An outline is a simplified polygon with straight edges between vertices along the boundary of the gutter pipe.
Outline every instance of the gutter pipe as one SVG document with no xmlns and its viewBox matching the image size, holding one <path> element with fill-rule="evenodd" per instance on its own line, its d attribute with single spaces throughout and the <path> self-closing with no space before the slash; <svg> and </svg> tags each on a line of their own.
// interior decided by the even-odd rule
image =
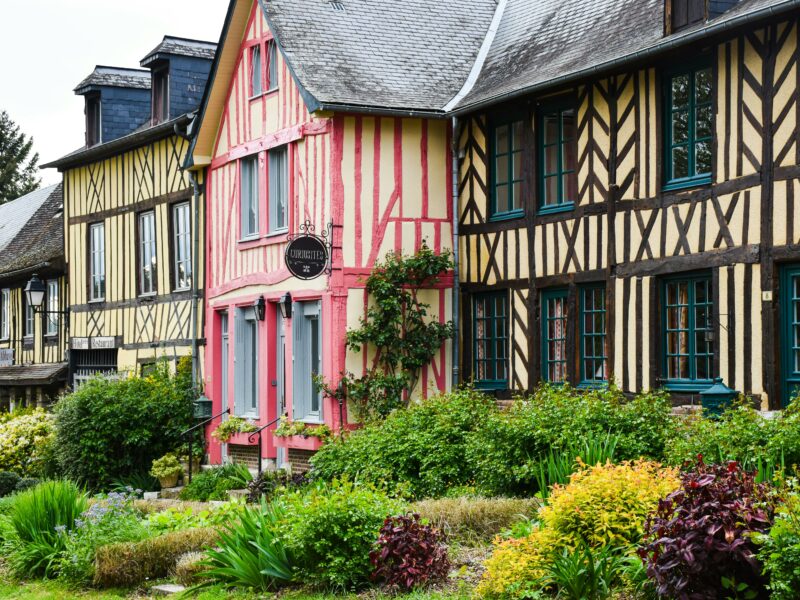
<svg viewBox="0 0 800 600">
<path fill-rule="evenodd" d="M 460 383 L 460 348 L 459 344 L 460 334 L 460 281 L 459 222 L 459 187 L 458 180 L 459 170 L 458 141 L 460 137 L 460 123 L 457 116 L 453 116 L 451 120 L 452 126 L 451 156 L 452 180 L 452 230 L 453 252 L 453 266 L 454 274 L 452 292 L 452 310 L 454 331 L 452 339 L 452 387 L 456 388 Z"/>
</svg>

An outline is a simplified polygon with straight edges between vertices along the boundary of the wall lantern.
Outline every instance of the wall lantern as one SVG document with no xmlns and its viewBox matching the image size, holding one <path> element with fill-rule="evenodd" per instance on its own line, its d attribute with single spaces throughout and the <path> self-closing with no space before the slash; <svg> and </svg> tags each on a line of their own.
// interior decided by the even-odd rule
<svg viewBox="0 0 800 600">
<path fill-rule="evenodd" d="M 47 289 L 45 283 L 40 280 L 37 274 L 34 274 L 25 287 L 25 292 L 27 304 L 33 308 L 38 309 L 42 307 L 44 301 L 44 297 Z"/>
<path fill-rule="evenodd" d="M 254 304 L 255 314 L 258 321 L 264 321 L 265 317 L 265 313 L 266 303 L 265 299 L 263 295 L 261 295 Z"/>
<path fill-rule="evenodd" d="M 292 299 L 291 295 L 288 291 L 280 298 L 279 302 L 279 306 L 282 317 L 285 319 L 291 318 L 292 314 Z"/>
</svg>

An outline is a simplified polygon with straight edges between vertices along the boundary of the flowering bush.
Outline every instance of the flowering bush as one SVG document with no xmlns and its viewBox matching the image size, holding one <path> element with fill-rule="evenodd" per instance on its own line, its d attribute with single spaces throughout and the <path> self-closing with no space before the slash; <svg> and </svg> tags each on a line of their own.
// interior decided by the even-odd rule
<svg viewBox="0 0 800 600">
<path fill-rule="evenodd" d="M 52 416 L 41 409 L 30 410 L 17 415 L 11 413 L 10 417 L 0 423 L 0 470 L 12 471 L 22 476 L 39 476 L 43 474 L 52 455 L 52 446 L 54 427 Z"/>
<path fill-rule="evenodd" d="M 756 555 L 757 549 L 752 535 L 769 529 L 773 515 L 773 507 L 765 486 L 755 484 L 753 474 L 744 472 L 735 461 L 724 465 L 706 465 L 700 456 L 694 470 L 684 473 L 680 487 L 659 503 L 658 510 L 648 519 L 646 541 L 640 553 L 648 566 L 648 574 L 656 582 L 659 595 L 680 600 L 718 598 L 721 589 L 731 589 L 748 594 L 748 598 L 765 597 L 764 579 Z"/>
<path fill-rule="evenodd" d="M 135 490 L 130 490 L 131 493 L 123 493 L 113 492 L 93 504 L 75 520 L 74 528 L 66 534 L 66 542 L 59 566 L 59 577 L 74 583 L 90 583 L 94 576 L 95 555 L 97 548 L 111 543 L 143 540 L 148 536 L 148 530 L 140 520 L 139 515 L 133 507 L 134 494 Z"/>
<path fill-rule="evenodd" d="M 418 513 L 387 518 L 384 522 L 376 546 L 370 554 L 370 561 L 375 568 L 372 578 L 383 582 L 390 587 L 409 590 L 418 586 L 446 579 L 449 569 L 449 562 L 443 534 L 432 526 L 421 523 Z"/>
</svg>

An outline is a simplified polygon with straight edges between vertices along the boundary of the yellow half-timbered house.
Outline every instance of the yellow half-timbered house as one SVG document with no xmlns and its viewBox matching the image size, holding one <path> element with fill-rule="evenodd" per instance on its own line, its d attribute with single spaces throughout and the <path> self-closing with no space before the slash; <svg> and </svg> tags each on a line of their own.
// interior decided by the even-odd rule
<svg viewBox="0 0 800 600">
<path fill-rule="evenodd" d="M 141 372 L 160 358 L 175 360 L 184 356 L 197 357 L 201 354 L 203 318 L 203 261 L 197 259 L 203 249 L 203 180 L 180 170 L 189 143 L 186 131 L 203 92 L 216 44 L 168 36 L 140 62 L 143 69 L 97 68 L 75 90 L 86 99 L 86 147 L 47 165 L 63 172 L 65 245 L 70 286 L 69 295 L 71 322 L 69 345 L 74 384 L 97 373 Z"/>
<path fill-rule="evenodd" d="M 798 2 L 775 0 L 524 1 L 501 0 L 473 81 L 455 107 L 459 131 L 459 218 L 463 377 L 504 394 L 531 389 L 541 381 L 593 386 L 614 382 L 625 391 L 667 387 L 678 401 L 693 400 L 718 377 L 765 408 L 782 407 L 800 383 L 800 105 Z"/>
</svg>

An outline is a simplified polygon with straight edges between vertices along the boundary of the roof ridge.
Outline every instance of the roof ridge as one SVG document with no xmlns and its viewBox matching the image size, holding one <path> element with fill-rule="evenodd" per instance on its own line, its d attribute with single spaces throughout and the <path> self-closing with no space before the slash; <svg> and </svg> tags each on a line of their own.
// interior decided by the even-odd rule
<svg viewBox="0 0 800 600">
<path fill-rule="evenodd" d="M 454 107 L 469 93 L 476 83 L 484 65 L 490 49 L 501 24 L 508 0 L 498 0 L 496 8 L 493 17 L 475 60 L 469 73 L 461 88 L 442 109 L 445 112 L 449 112 Z"/>
</svg>

